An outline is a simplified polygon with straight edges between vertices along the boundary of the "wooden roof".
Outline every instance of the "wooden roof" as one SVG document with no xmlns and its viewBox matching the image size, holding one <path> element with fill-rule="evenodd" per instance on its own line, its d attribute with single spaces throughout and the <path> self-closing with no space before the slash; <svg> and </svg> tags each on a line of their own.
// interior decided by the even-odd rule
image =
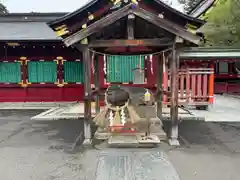
<svg viewBox="0 0 240 180">
<path fill-rule="evenodd" d="M 123 28 L 119 33 L 118 28 L 119 29 L 126 26 L 126 22 L 124 22 L 124 18 L 131 14 L 136 16 L 136 21 L 141 18 L 145 22 L 135 28 L 138 34 L 149 31 L 140 37 L 142 38 L 146 38 L 146 36 L 154 34 L 152 32 L 164 31 L 164 35 L 171 38 L 175 35 L 180 37 L 185 40 L 193 44 L 198 44 L 200 40 L 200 37 L 188 31 L 186 27 L 187 20 L 194 20 L 194 22 L 203 22 L 197 19 L 193 19 L 174 10 L 163 3 L 159 1 L 153 1 L 156 3 L 161 5 L 166 9 L 157 12 L 153 9 L 151 1 L 141 1 L 137 3 L 132 1 L 128 3 L 120 3 L 118 7 L 111 3 L 103 4 L 107 2 L 103 0 L 101 1 L 91 1 L 85 6 L 81 9 L 69 14 L 47 24 L 57 33 L 57 34 L 63 38 L 65 45 L 69 46 L 74 44 L 96 33 L 106 30 L 106 27 L 111 26 L 115 27 L 105 33 L 105 36 L 110 34 L 114 31 L 118 31 L 118 37 L 120 32 L 121 33 L 126 31 Z M 149 38 L 163 38 L 155 33 L 155 36 Z M 90 10 L 85 12 L 85 16 L 83 16 L 84 12 L 84 8 Z M 116 22 L 123 21 L 118 23 L 121 26 L 116 26 Z M 179 15 L 172 16 L 174 15 L 169 13 L 176 13 Z M 146 30 L 145 28 L 151 26 L 151 29 Z M 100 9 L 96 9 L 97 5 Z M 95 11 L 94 10 L 94 6 L 96 6 Z M 88 12 L 92 9 L 92 12 Z M 78 15 L 82 14 L 82 16 Z M 122 35 L 123 39 L 125 39 Z M 106 37 L 102 38 L 105 39 Z"/>
<path fill-rule="evenodd" d="M 79 22 L 84 23 L 89 23 L 89 21 L 85 19 L 87 18 L 90 13 L 96 17 L 98 17 L 104 15 L 108 10 L 110 8 L 114 5 L 113 4 L 110 0 L 92 0 L 88 2 L 88 3 L 77 10 L 71 13 L 69 13 L 62 17 L 52 21 L 47 24 L 54 29 L 64 24 L 72 25 L 70 24 L 77 19 L 78 19 Z M 205 24 L 205 21 L 192 17 L 181 12 L 171 7 L 164 3 L 160 0 L 128 0 L 129 2 L 127 3 L 134 1 L 138 1 L 139 5 L 139 6 L 152 12 L 156 14 L 164 14 L 165 18 L 169 19 L 170 21 L 174 21 L 180 25 L 185 26 L 190 24 L 192 27 L 199 28 L 204 24 Z M 122 7 L 125 3 L 124 0 L 120 0 L 121 3 L 122 1 Z"/>
<path fill-rule="evenodd" d="M 7 14 L 1 14 L 0 17 L 0 41 L 33 41 L 35 40 L 40 41 L 44 41 L 61 40 L 61 38 L 56 35 L 56 34 L 46 23 L 50 21 L 58 18 L 66 14 L 67 13 L 9 13 Z"/>
</svg>

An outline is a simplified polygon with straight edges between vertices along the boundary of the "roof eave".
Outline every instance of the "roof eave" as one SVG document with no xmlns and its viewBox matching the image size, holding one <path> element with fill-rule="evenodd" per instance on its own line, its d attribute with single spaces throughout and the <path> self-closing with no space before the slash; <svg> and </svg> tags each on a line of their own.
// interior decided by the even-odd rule
<svg viewBox="0 0 240 180">
<path fill-rule="evenodd" d="M 151 13 L 141 8 L 137 8 L 131 9 L 131 4 L 128 5 L 112 13 L 111 15 L 104 17 L 91 25 L 88 28 L 80 30 L 73 34 L 63 39 L 64 43 L 66 46 L 70 46 L 78 42 L 94 33 L 118 20 L 123 17 L 128 15 L 129 14 L 134 14 L 139 17 L 167 31 L 178 36 L 187 41 L 196 45 L 198 45 L 200 41 L 200 37 L 189 32 L 177 25 L 165 19 L 160 18 L 154 14 Z"/>
<path fill-rule="evenodd" d="M 88 2 L 86 3 L 88 4 L 86 4 L 80 8 L 73 12 L 69 13 L 68 13 L 65 15 L 55 20 L 51 21 L 47 23 L 50 27 L 54 26 L 56 24 L 61 23 L 61 22 L 73 17 L 78 14 L 85 10 L 96 3 L 98 0 L 92 0 Z"/>
<path fill-rule="evenodd" d="M 187 13 L 189 15 L 193 17 L 198 18 L 207 11 L 208 11 L 208 9 L 212 7 L 212 5 L 217 1 L 215 0 L 204 0 L 206 1 L 202 1 L 197 4 L 192 10 Z M 202 6 L 203 8 L 201 11 Z"/>
<path fill-rule="evenodd" d="M 191 21 L 193 21 L 199 24 L 200 24 L 199 28 L 205 24 L 207 22 L 204 20 L 202 20 L 191 16 L 183 13 L 179 11 L 164 3 L 160 0 L 154 0 L 154 1 L 163 6 L 167 9 L 187 19 Z"/>
<path fill-rule="evenodd" d="M 5 43 L 10 42 L 62 42 L 62 39 L 54 39 L 51 38 L 47 39 L 9 39 L 11 40 L 7 39 L 0 39 L 0 42 L 7 42 Z"/>
<path fill-rule="evenodd" d="M 52 29 L 54 25 L 61 23 L 66 20 L 71 18 L 79 14 L 83 11 L 90 7 L 91 6 L 98 2 L 98 0 L 91 0 L 85 5 L 75 11 L 71 13 L 69 13 L 55 20 L 51 21 L 47 23 Z M 156 2 L 160 5 L 172 12 L 179 15 L 188 20 L 196 23 L 199 24 L 199 28 L 205 24 L 206 22 L 206 21 L 192 17 L 181 12 L 171 7 L 159 0 L 153 0 Z"/>
</svg>

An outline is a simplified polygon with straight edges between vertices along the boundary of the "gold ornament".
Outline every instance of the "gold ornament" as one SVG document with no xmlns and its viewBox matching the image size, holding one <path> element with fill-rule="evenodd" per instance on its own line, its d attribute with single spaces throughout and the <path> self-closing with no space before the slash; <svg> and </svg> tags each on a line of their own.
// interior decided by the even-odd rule
<svg viewBox="0 0 240 180">
<path fill-rule="evenodd" d="M 82 29 L 86 29 L 87 28 L 87 24 L 83 24 L 82 27 Z"/>
<path fill-rule="evenodd" d="M 88 18 L 89 20 L 93 20 L 94 19 L 94 15 L 93 14 L 89 14 Z"/>
</svg>

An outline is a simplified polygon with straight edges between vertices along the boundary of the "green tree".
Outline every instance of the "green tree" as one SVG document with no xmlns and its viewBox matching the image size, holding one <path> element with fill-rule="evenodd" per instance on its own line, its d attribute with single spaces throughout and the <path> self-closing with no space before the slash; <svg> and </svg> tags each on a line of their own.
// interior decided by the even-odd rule
<svg viewBox="0 0 240 180">
<path fill-rule="evenodd" d="M 6 7 L 3 3 L 0 3 L 0 14 L 4 14 L 9 12 L 8 11 Z"/>
<path fill-rule="evenodd" d="M 219 0 L 218 4 L 214 7 L 212 11 L 207 15 L 207 24 L 201 29 L 204 33 L 207 40 L 207 43 L 204 45 L 211 46 L 240 46 L 240 4 L 239 0 Z"/>
</svg>

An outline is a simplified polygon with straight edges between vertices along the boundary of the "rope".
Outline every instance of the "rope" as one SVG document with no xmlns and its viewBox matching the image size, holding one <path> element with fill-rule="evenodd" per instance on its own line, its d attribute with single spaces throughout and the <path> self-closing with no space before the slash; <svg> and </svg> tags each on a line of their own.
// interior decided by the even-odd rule
<svg viewBox="0 0 240 180">
<path fill-rule="evenodd" d="M 107 97 L 106 91 L 107 93 L 109 86 L 105 92 L 105 103 L 107 108 L 114 111 L 119 111 L 127 107 L 129 103 L 129 98 L 126 103 L 125 101 L 125 104 L 122 106 L 113 107 L 109 102 L 108 104 Z"/>
<path fill-rule="evenodd" d="M 142 54 L 139 56 L 144 56 L 155 55 L 167 52 L 173 49 L 171 48 L 169 48 L 158 52 L 146 54 Z M 87 49 L 90 51 L 97 54 L 104 55 L 118 56 L 120 55 L 114 55 L 100 52 L 90 49 Z"/>
</svg>

